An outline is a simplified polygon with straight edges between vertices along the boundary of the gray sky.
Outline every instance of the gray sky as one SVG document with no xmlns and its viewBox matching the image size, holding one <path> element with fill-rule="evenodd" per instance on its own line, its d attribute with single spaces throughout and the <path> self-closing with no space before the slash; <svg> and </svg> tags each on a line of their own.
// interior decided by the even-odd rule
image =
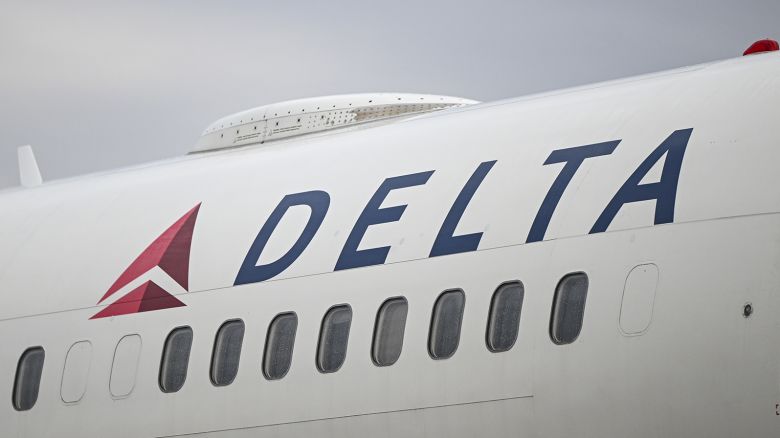
<svg viewBox="0 0 780 438">
<path fill-rule="evenodd" d="M 208 123 L 230 113 L 280 100 L 355 92 L 390 91 L 447 94 L 487 101 L 737 56 L 754 40 L 769 37 L 780 39 L 780 0 L 528 1 L 393 0 L 389 2 L 359 1 L 138 1 L 65 1 L 3 0 L 0 16 L 0 188 L 17 185 L 16 146 L 33 144 L 45 181 L 186 154 Z"/>
</svg>

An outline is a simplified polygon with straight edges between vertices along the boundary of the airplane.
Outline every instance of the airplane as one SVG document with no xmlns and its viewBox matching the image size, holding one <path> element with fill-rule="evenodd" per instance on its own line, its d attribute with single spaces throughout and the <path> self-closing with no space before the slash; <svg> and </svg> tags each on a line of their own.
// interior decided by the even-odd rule
<svg viewBox="0 0 780 438">
<path fill-rule="evenodd" d="M 0 192 L 0 399 L 0 432 L 9 437 L 522 437 L 780 437 L 780 143 L 780 53 L 774 40 L 761 40 L 741 57 L 609 82 L 488 103 L 444 96 L 382 93 L 322 97 L 263 106 L 220 119 L 206 129 L 190 154 L 168 161 L 56 181 L 43 181 L 30 148 L 19 149 L 21 187 Z"/>
</svg>

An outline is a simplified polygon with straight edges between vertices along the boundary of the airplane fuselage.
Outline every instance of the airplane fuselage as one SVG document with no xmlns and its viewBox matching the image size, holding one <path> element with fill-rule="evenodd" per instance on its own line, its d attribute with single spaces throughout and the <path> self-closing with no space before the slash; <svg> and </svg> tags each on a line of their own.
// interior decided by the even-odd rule
<svg viewBox="0 0 780 438">
<path fill-rule="evenodd" d="M 766 54 L 550 94 L 450 110 L 368 129 L 197 154 L 174 161 L 0 193 L 0 337 L 0 396 L 0 428 L 7 436 L 413 436 L 657 437 L 772 436 L 780 431 L 780 201 L 779 147 L 780 56 Z M 401 296 L 406 304 L 399 357 L 389 364 L 379 357 L 385 302 Z M 167 379 L 169 333 L 182 326 L 192 333 L 184 375 L 172 389 Z M 26 352 L 45 352 L 35 401 L 23 391 L 26 377 L 18 371 Z M 271 322 L 294 312 L 294 342 L 280 348 Z M 508 284 L 521 291 L 519 308 L 501 314 L 499 294 Z M 268 355 L 290 353 L 287 369 L 276 375 Z M 568 297 L 567 281 L 576 278 L 583 295 Z M 342 310 L 331 337 L 322 335 L 331 327 L 330 309 Z M 514 339 L 493 338 L 497 326 Z M 225 327 L 241 330 L 223 338 Z"/>
</svg>

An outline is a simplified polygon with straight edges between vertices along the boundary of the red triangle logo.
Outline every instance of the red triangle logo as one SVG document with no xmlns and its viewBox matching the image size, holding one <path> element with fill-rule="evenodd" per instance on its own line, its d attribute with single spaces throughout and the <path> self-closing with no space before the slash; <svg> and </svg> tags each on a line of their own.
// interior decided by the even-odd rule
<svg viewBox="0 0 780 438">
<path fill-rule="evenodd" d="M 147 282 L 133 290 L 115 302 L 105 308 L 89 319 L 94 319 L 157 310 L 184 306 L 186 305 L 152 281 Z"/>
<path fill-rule="evenodd" d="M 186 290 L 188 285 L 189 260 L 193 230 L 199 209 L 201 204 L 199 203 L 164 232 L 141 253 L 121 275 L 98 302 L 100 303 L 129 283 L 152 268 L 158 266 L 169 275 Z"/>
<path fill-rule="evenodd" d="M 189 262 L 193 231 L 201 203 L 199 203 L 179 219 L 151 243 L 124 271 L 98 302 L 99 304 L 134 280 L 156 266 L 158 266 L 183 288 L 188 291 L 188 284 Z M 184 304 L 152 281 L 148 281 L 96 314 L 91 319 L 183 306 Z"/>
</svg>

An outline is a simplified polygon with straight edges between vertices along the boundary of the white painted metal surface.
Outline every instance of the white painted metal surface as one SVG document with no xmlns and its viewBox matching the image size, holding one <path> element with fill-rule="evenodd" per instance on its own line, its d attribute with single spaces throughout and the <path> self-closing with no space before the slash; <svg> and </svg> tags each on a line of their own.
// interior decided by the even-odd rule
<svg viewBox="0 0 780 438">
<path fill-rule="evenodd" d="M 135 386 L 139 360 L 142 344 L 141 337 L 135 334 L 122 337 L 119 341 L 116 347 L 113 359 L 109 389 L 112 396 L 120 398 L 129 396 Z"/>
<path fill-rule="evenodd" d="M 780 426 L 780 199 L 778 103 L 780 99 L 780 55 L 765 54 L 591 87 L 440 112 L 397 124 L 184 157 L 176 161 L 103 175 L 47 183 L 38 189 L 3 192 L 0 202 L 0 343 L 0 430 L 4 436 L 397 437 L 529 436 L 534 437 L 689 437 L 776 436 Z M 285 196 L 315 191 L 329 193 L 327 213 L 300 255 L 288 267 L 268 280 L 236 285 L 237 275 L 257 236 Z M 676 186 L 673 221 L 656 224 L 657 200 L 624 203 L 604 233 L 590 231 L 624 184 L 671 133 L 692 128 Z M 160 260 L 101 302 L 106 291 L 155 238 L 196 205 L 201 206 L 193 229 L 187 283 Z M 385 180 L 433 171 L 426 182 L 389 191 L 375 209 L 405 206 L 398 220 L 369 224 L 358 244 L 359 250 L 389 247 L 383 263 L 343 270 L 334 269 L 370 200 Z M 586 272 L 589 288 L 581 333 L 572 344 L 556 345 L 550 340 L 550 313 L 556 286 L 564 274 Z M 509 280 L 522 280 L 525 292 L 517 342 L 507 353 L 490 353 L 485 340 L 490 301 L 497 286 Z M 450 359 L 432 360 L 427 348 L 432 306 L 443 290 L 462 288 L 466 297 L 459 348 Z M 567 163 L 544 164 L 555 150 L 620 140 L 613 153 L 584 160 L 564 189 L 541 241 L 527 238 L 542 204 Z M 402 355 L 393 366 L 378 367 L 370 360 L 376 311 L 388 297 L 405 296 L 409 305 Z M 659 268 L 650 326 L 639 336 L 626 336 L 620 325 L 627 276 L 636 266 L 649 264 Z M 353 314 L 346 361 L 339 371 L 323 375 L 315 366 L 319 328 L 326 310 L 337 304 L 350 304 Z M 281 380 L 267 381 L 260 370 L 268 325 L 278 313 L 295 311 L 298 322 L 291 369 Z M 215 387 L 209 378 L 215 332 L 224 321 L 240 317 L 246 326 L 238 374 L 231 386 Z M 186 382 L 178 393 L 162 393 L 158 381 L 163 344 L 171 329 L 187 325 L 194 333 Z M 446 219 L 478 165 L 495 161 L 453 226 L 454 236 L 481 235 L 476 250 L 429 257 Z M 24 349 L 40 345 L 47 350 L 39 397 L 32 410 L 17 412 L 10 403 L 16 364 Z M 68 347 L 78 340 L 89 340 L 94 348 L 86 392 L 79 402 L 64 403 L 59 392 Z M 293 247 L 312 216 L 313 208 L 296 204 L 280 220 L 253 267 L 275 262 Z M 90 320 L 149 280 L 184 305 Z M 110 385 L 117 341 L 133 333 L 140 336 L 135 384 Z M 667 155 L 645 174 L 641 185 L 662 181 Z M 747 301 L 754 313 L 744 317 Z"/>
<path fill-rule="evenodd" d="M 336 130 L 353 129 L 379 125 L 449 108 L 455 108 L 478 103 L 476 101 L 455 97 L 402 93 L 369 93 L 320 97 L 288 101 L 258 107 L 221 118 L 210 125 L 204 132 L 192 152 L 201 152 L 268 142 L 306 135 L 327 133 Z"/>
<path fill-rule="evenodd" d="M 68 403 L 75 403 L 81 400 L 87 388 L 92 357 L 92 344 L 88 341 L 80 341 L 73 344 L 68 351 L 65 361 L 62 378 L 61 395 L 63 402 Z"/>
<path fill-rule="evenodd" d="M 628 335 L 636 335 L 645 332 L 651 324 L 655 298 L 659 277 L 658 267 L 653 264 L 642 264 L 632 269 L 627 276 L 621 303 L 620 322 L 621 330 Z"/>
<path fill-rule="evenodd" d="M 17 150 L 19 168 L 20 180 L 21 185 L 25 187 L 34 187 L 42 184 L 42 177 L 31 145 L 26 145 L 24 146 L 20 146 Z"/>
</svg>

